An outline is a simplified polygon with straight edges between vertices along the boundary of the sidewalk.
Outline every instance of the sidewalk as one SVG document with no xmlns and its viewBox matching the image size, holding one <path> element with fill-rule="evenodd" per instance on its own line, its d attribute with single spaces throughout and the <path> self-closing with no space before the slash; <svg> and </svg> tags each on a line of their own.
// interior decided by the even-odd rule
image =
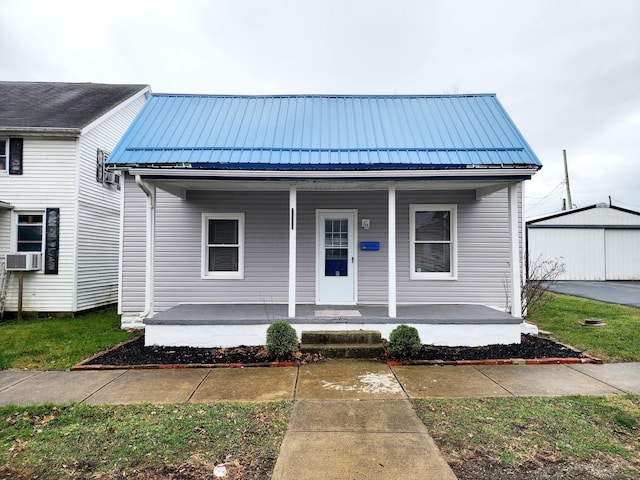
<svg viewBox="0 0 640 480">
<path fill-rule="evenodd" d="M 63 372 L 0 371 L 0 405 L 81 402 L 92 404 L 106 404 L 241 401 L 295 400 L 292 415 L 273 474 L 273 480 L 342 478 L 361 479 L 375 478 L 396 479 L 456 479 L 426 430 L 413 411 L 409 399 L 463 397 L 594 395 L 640 394 L 640 363 L 625 364 L 452 366 L 391 366 L 381 363 L 351 360 L 324 362 L 292 368 L 110 370 Z"/>
</svg>

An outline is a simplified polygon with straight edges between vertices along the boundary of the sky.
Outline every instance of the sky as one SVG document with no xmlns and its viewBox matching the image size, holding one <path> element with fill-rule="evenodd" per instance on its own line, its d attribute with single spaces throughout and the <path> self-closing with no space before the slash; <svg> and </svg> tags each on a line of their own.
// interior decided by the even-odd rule
<svg viewBox="0 0 640 480">
<path fill-rule="evenodd" d="M 640 1 L 629 0 L 158 0 L 0 0 L 0 81 L 41 81 L 148 84 L 156 93 L 255 94 L 400 94 L 495 93 L 544 166 L 526 186 L 525 201 L 527 218 L 559 211 L 565 194 L 563 153 L 566 149 L 572 203 L 578 208 L 611 200 L 614 205 L 640 211 Z"/>
</svg>

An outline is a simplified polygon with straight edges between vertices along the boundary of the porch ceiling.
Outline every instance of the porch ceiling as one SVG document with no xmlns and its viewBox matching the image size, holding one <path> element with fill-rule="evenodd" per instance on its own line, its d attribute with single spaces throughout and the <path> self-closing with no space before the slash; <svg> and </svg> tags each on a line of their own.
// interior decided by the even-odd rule
<svg viewBox="0 0 640 480">
<path fill-rule="evenodd" d="M 397 190 L 474 190 L 491 192 L 504 188 L 513 180 L 509 179 L 491 180 L 453 180 L 441 179 L 394 181 L 366 180 L 336 180 L 274 181 L 201 179 L 145 179 L 149 183 L 155 185 L 159 188 L 180 197 L 187 191 L 288 191 L 292 185 L 299 191 L 369 191 L 374 190 L 387 191 L 390 185 L 394 185 Z"/>
</svg>

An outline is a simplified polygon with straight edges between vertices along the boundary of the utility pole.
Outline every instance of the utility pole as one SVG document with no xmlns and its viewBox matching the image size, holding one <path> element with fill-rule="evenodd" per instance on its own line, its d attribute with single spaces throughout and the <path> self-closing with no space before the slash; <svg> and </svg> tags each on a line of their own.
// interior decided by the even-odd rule
<svg viewBox="0 0 640 480">
<path fill-rule="evenodd" d="M 566 150 L 563 149 L 564 168 L 565 176 L 565 181 L 567 197 L 567 203 L 568 205 L 566 209 L 570 210 L 574 207 L 572 202 L 570 189 L 569 178 L 567 163 Z"/>
</svg>

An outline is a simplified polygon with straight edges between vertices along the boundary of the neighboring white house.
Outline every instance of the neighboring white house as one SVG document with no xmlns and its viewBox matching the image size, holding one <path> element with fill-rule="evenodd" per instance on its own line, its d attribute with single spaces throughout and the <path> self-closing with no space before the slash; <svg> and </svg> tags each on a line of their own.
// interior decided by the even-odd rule
<svg viewBox="0 0 640 480">
<path fill-rule="evenodd" d="M 528 240 L 528 253 L 530 274 L 532 278 L 536 277 L 533 265 L 535 261 L 557 259 L 565 265 L 565 271 L 557 280 L 640 280 L 640 212 L 630 210 L 605 204 L 600 204 L 566 211 L 526 221 Z"/>
<path fill-rule="evenodd" d="M 179 95 L 152 95 L 107 162 L 123 173 L 123 251 L 120 307 L 123 327 L 145 325 L 147 344 L 214 346 L 264 343 L 266 329 L 273 319 L 287 319 L 296 329 L 377 329 L 386 336 L 397 323 L 415 325 L 425 343 L 461 345 L 520 342 L 521 322 L 520 311 L 522 216 L 522 184 L 542 166 L 494 95 L 298 95 L 264 96 Z"/>
<path fill-rule="evenodd" d="M 121 85 L 78 83 L 0 82 L 0 268 L 0 276 L 7 280 L 3 294 L 5 312 L 16 312 L 18 304 L 18 272 L 5 271 L 4 260 L 9 253 L 7 269 L 27 267 L 23 277 L 22 309 L 26 312 L 76 312 L 117 302 L 121 194 L 118 176 L 105 170 L 104 161 L 148 98 L 151 89 L 146 85 Z"/>
</svg>

